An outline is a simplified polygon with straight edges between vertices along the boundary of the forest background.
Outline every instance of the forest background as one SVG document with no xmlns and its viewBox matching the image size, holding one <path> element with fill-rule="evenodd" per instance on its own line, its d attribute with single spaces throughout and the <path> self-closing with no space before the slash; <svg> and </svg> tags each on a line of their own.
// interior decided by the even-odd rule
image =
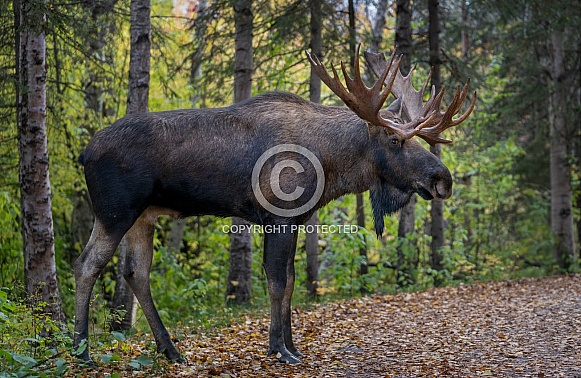
<svg viewBox="0 0 581 378">
<path fill-rule="evenodd" d="M 322 234 L 315 237 L 316 272 L 309 271 L 307 235 L 301 235 L 296 259 L 297 273 L 295 304 L 380 292 L 393 292 L 480 281 L 560 274 L 579 271 L 581 220 L 581 1 L 427 1 L 296 1 L 252 1 L 252 95 L 272 90 L 284 90 L 309 98 L 310 67 L 303 51 L 312 49 L 312 18 L 314 3 L 320 16 L 322 60 L 329 63 L 352 58 L 355 43 L 390 53 L 396 39 L 398 11 L 407 7 L 410 17 L 408 56 L 419 86 L 434 62 L 441 66 L 441 83 L 450 89 L 469 78 L 478 95 L 477 108 L 466 123 L 446 132 L 455 144 L 442 148 L 442 159 L 454 176 L 454 194 L 443 207 L 443 243 L 433 249 L 432 203 L 420 200 L 416 202 L 411 229 L 402 232 L 400 216 L 387 216 L 384 237 L 375 238 L 369 200 L 347 196 L 319 210 L 319 224 L 360 225 L 357 234 Z M 129 83 L 131 4 L 124 0 L 65 2 L 0 0 L 0 169 L 0 288 L 0 372 L 34 371 L 39 362 L 60 356 L 60 349 L 71 345 L 62 323 L 70 325 L 74 314 L 74 288 L 73 263 L 83 249 L 93 224 L 82 168 L 76 159 L 93 134 L 126 114 Z M 149 112 L 182 108 L 227 106 L 234 101 L 235 43 L 235 1 L 151 1 Z M 231 220 L 202 216 L 179 222 L 161 218 L 155 233 L 155 253 L 151 279 L 154 298 L 166 325 L 177 321 L 207 324 L 236 315 L 231 303 L 242 302 L 254 309 L 267 306 L 266 280 L 261 265 L 262 235 L 252 234 L 249 296 L 242 298 L 231 292 L 230 235 L 223 231 Z M 28 90 L 19 78 L 21 34 L 30 31 L 44 34 L 46 57 L 46 118 L 54 239 L 52 260 L 63 317 L 46 316 L 47 299 L 26 284 L 37 274 L 27 258 L 26 217 L 22 216 L 21 191 L 25 177 L 19 162 L 22 116 L 18 98 Z M 127 316 L 127 311 L 113 311 L 117 278 L 115 258 L 98 281 L 92 315 L 94 338 Z M 323 87 L 320 102 L 329 105 L 342 105 L 339 99 Z M 439 17 L 439 30 L 430 29 L 430 5 L 436 4 Z M 436 33 L 439 39 L 438 61 L 431 59 L 431 37 Z M 139 311 L 132 321 L 135 330 L 145 330 L 147 325 Z M 42 16 L 37 23 L 19 20 L 24 6 L 28 15 Z M 564 197 L 569 207 L 555 214 L 558 201 Z M 565 226 L 555 224 L 559 218 L 566 219 Z"/>
</svg>

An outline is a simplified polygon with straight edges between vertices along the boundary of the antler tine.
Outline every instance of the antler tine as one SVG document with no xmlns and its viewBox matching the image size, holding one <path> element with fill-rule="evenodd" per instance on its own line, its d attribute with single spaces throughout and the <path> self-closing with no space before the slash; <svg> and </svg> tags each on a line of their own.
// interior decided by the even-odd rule
<svg viewBox="0 0 581 378">
<path fill-rule="evenodd" d="M 421 96 L 422 97 L 423 97 L 428 86 L 434 71 L 434 67 L 431 67 L 431 68 L 425 81 L 420 91 L 419 92 Z M 430 98 L 433 97 L 435 91 L 435 87 L 433 85 L 432 87 L 430 97 Z"/>
<path fill-rule="evenodd" d="M 351 99 L 349 98 L 349 94 L 341 84 L 339 80 L 338 74 L 336 70 L 332 64 L 331 67 L 334 76 L 332 79 L 328 72 L 328 71 L 324 65 L 320 62 L 319 58 L 315 55 L 311 55 L 309 51 L 306 51 L 307 57 L 311 64 L 311 66 L 322 81 L 336 94 L 345 102 L 351 102 Z"/>
<path fill-rule="evenodd" d="M 341 60 L 341 65 L 348 89 L 352 92 L 352 88 L 351 88 L 354 83 L 361 84 L 363 88 L 368 88 L 363 82 L 360 73 L 359 52 L 360 48 L 360 44 L 356 45 L 356 50 L 354 58 L 354 64 L 353 69 L 354 79 L 351 79 L 347 72 L 345 64 Z"/>
<path fill-rule="evenodd" d="M 428 87 L 433 71 L 433 67 L 421 89 L 417 92 L 412 85 L 412 77 L 413 69 L 405 77 L 399 72 L 393 73 L 396 77 L 393 92 L 394 96 L 402 101 L 404 115 L 408 117 L 408 123 L 401 124 L 391 121 L 392 128 L 400 128 L 407 139 L 417 135 L 432 145 L 439 143 L 450 143 L 451 141 L 440 138 L 439 134 L 448 128 L 456 126 L 466 120 L 475 107 L 476 93 L 472 99 L 468 110 L 458 118 L 453 118 L 461 109 L 469 93 L 470 80 L 468 80 L 463 89 L 458 88 L 450 106 L 443 114 L 440 110 L 441 104 L 445 92 L 443 88 L 437 95 L 433 86 L 428 101 L 424 104 L 423 97 Z M 386 66 L 385 54 L 379 53 L 364 52 L 368 63 L 376 74 Z"/>
<path fill-rule="evenodd" d="M 359 99 L 360 98 L 368 102 L 371 106 L 369 108 L 373 114 L 369 116 L 379 117 L 378 113 L 391 91 L 395 78 L 395 74 L 386 82 L 387 77 L 392 70 L 391 69 L 394 62 L 394 56 L 393 54 L 388 63 L 388 68 L 381 74 L 379 78 L 372 87 L 367 87 L 361 76 L 360 63 L 360 44 L 358 44 L 355 52 L 353 72 L 354 76 L 355 77 L 351 78 L 343 61 L 341 61 L 341 66 L 347 88 L 352 95 Z M 395 63 L 397 69 L 402 58 L 398 58 Z M 381 90 L 385 84 L 385 88 L 382 93 Z"/>
<path fill-rule="evenodd" d="M 453 120 L 453 116 L 457 114 L 460 110 L 465 101 L 469 91 L 470 80 L 468 80 L 463 89 L 457 88 L 455 96 L 447 110 L 443 113 L 439 112 L 439 104 L 435 111 L 439 116 L 435 125 L 429 128 L 425 128 L 418 133 L 419 136 L 431 145 L 435 145 L 437 143 L 451 143 L 451 141 L 439 137 L 439 134 L 451 127 L 456 126 L 466 120 L 475 107 L 476 101 L 476 93 L 475 91 L 468 109 L 459 117 Z"/>
<path fill-rule="evenodd" d="M 466 120 L 473 110 L 475 106 L 476 102 L 476 90 L 474 93 L 468 109 L 467 110 L 464 114 L 453 121 L 453 125 L 451 126 L 455 126 L 461 123 Z M 470 79 L 468 79 L 467 82 L 464 87 L 463 92 L 464 93 L 460 106 L 463 104 L 468 94 L 469 87 L 470 83 Z"/>
<path fill-rule="evenodd" d="M 428 100 L 424 106 L 424 113 L 426 114 L 434 112 L 438 113 L 440 109 L 442 100 L 446 92 L 446 88 L 442 88 L 438 94 L 434 96 L 435 92 L 435 87 L 432 87 L 431 96 Z"/>
<path fill-rule="evenodd" d="M 393 126 L 395 128 L 399 128 L 403 130 L 403 135 L 407 140 L 421 133 L 424 128 L 433 123 L 434 118 L 438 115 L 435 113 L 431 113 L 426 119 L 422 118 L 417 119 L 409 122 L 405 124 L 399 124 L 393 121 L 389 121 Z"/>
<path fill-rule="evenodd" d="M 399 70 L 402 56 L 396 57 L 395 51 L 387 62 L 384 54 L 365 53 L 368 62 L 379 79 L 372 87 L 368 87 L 363 81 L 361 76 L 359 55 L 360 45 L 356 49 L 353 78 L 349 75 L 345 64 L 341 61 L 341 68 L 346 84 L 341 83 L 337 70 L 331 64 L 332 78 L 328 71 L 318 58 L 307 51 L 308 58 L 314 70 L 321 79 L 352 110 L 362 119 L 374 125 L 385 127 L 404 138 L 409 139 L 415 136 L 420 137 L 432 145 L 439 143 L 450 143 L 451 141 L 438 137 L 444 130 L 462 123 L 471 113 L 475 106 L 476 96 L 475 92 L 468 110 L 458 118 L 454 119 L 460 110 L 466 99 L 469 91 L 470 79 L 461 90 L 459 86 L 451 103 L 445 112 L 439 111 L 445 92 L 444 88 L 436 94 L 434 85 L 432 87 L 428 101 L 424 104 L 423 97 L 428 87 L 433 71 L 433 67 L 419 92 L 414 89 L 412 82 L 413 69 L 404 77 Z M 403 124 L 390 119 L 385 119 L 379 113 L 390 92 L 402 102 L 403 110 L 409 121 Z"/>
<path fill-rule="evenodd" d="M 412 101 L 416 102 L 416 103 L 412 103 L 412 109 L 409 109 L 410 113 L 413 117 L 409 122 L 402 124 L 397 123 L 393 121 L 389 121 L 393 128 L 399 128 L 406 139 L 409 139 L 417 135 L 420 136 L 424 129 L 429 129 L 432 125 L 437 124 L 441 116 L 439 110 L 441 102 L 445 92 L 445 88 L 437 94 L 439 95 L 433 96 L 436 91 L 432 88 L 432 96 L 426 105 L 420 107 L 416 105 L 418 100 L 421 106 L 421 97 L 412 97 L 422 92 L 416 91 L 411 87 L 412 94 L 411 92 Z M 408 91 L 404 91 L 401 95 L 402 100 L 405 102 L 405 94 L 409 94 Z M 411 78 L 411 71 L 405 78 Z M 423 91 L 426 85 L 424 84 Z"/>
<path fill-rule="evenodd" d="M 385 70 L 379 75 L 380 79 L 370 88 L 363 81 L 361 76 L 359 58 L 359 45 L 357 49 L 354 62 L 354 75 L 353 79 L 348 73 L 345 64 L 341 61 L 341 68 L 345 81 L 345 86 L 340 80 L 336 69 L 331 65 L 333 73 L 333 78 L 329 75 L 328 71 L 316 56 L 313 56 L 307 51 L 308 58 L 314 70 L 324 83 L 337 95 L 341 98 L 348 107 L 352 110 L 362 119 L 372 124 L 385 127 L 405 138 L 405 133 L 399 128 L 393 126 L 393 123 L 381 117 L 379 113 L 385 101 L 391 92 L 396 77 L 395 73 L 388 77 L 391 72 L 397 72 L 401 61 L 401 57 L 397 58 L 392 57 L 389 61 Z M 384 84 L 386 88 L 382 91 Z"/>
</svg>

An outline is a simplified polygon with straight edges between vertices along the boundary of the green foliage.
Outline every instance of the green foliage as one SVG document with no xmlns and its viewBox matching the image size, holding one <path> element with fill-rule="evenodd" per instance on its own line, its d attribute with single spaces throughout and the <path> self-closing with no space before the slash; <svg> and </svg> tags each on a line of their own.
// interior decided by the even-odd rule
<svg viewBox="0 0 581 378">
<path fill-rule="evenodd" d="M 0 287 L 4 287 L 11 286 L 13 282 L 21 281 L 23 275 L 22 238 L 19 225 L 19 219 L 20 211 L 18 202 L 13 200 L 10 193 L 6 191 L 0 191 Z"/>
<path fill-rule="evenodd" d="M 225 284 L 224 274 L 227 274 L 228 252 L 227 254 L 228 239 L 227 234 L 216 233 L 217 222 L 209 217 L 199 217 L 189 221 L 191 226 L 185 236 L 183 252 L 170 252 L 163 246 L 162 241 L 165 235 L 163 227 L 158 230 L 153 242 L 156 247 L 152 269 L 151 284 L 154 295 L 159 301 L 160 313 L 164 321 L 175 318 L 174 313 L 186 310 L 185 305 L 187 305 L 187 310 L 200 315 L 206 313 L 210 304 L 223 303 L 224 299 L 223 288 Z M 161 225 L 168 224 L 164 221 L 160 221 Z"/>
<path fill-rule="evenodd" d="M 24 304 L 22 300 L 15 298 L 15 291 L 7 288 L 0 288 L 0 377 L 16 377 L 29 376 L 50 377 L 63 375 L 67 369 L 63 356 L 70 344 L 70 338 L 62 333 L 59 328 L 46 314 L 42 314 L 43 302 L 32 308 Z M 47 333 L 51 333 L 51 337 L 44 337 Z"/>
</svg>

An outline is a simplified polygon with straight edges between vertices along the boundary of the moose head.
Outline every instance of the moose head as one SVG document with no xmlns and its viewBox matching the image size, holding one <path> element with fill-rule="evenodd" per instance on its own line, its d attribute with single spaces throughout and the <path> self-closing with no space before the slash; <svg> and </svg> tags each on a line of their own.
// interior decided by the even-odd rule
<svg viewBox="0 0 581 378">
<path fill-rule="evenodd" d="M 396 57 L 395 51 L 387 61 L 383 53 L 364 52 L 366 62 L 379 79 L 371 88 L 363 82 L 361 74 L 358 45 L 353 67 L 354 77 L 350 77 L 343 61 L 341 66 L 346 86 L 340 80 L 336 69 L 332 65 L 333 78 L 317 57 L 307 52 L 307 56 L 314 70 L 324 83 L 359 117 L 368 123 L 371 135 L 375 137 L 375 143 L 382 146 L 377 149 L 375 166 L 377 167 L 379 180 L 370 186 L 376 231 L 380 235 L 383 231 L 383 217 L 405 206 L 414 192 L 427 200 L 445 200 L 452 194 L 452 180 L 449 170 L 434 156 L 425 149 L 414 137 L 421 138 L 433 146 L 439 143 L 447 144 L 452 142 L 440 137 L 441 132 L 465 121 L 474 109 L 476 100 L 475 92 L 468 108 L 461 116 L 454 118 L 460 111 L 469 91 L 470 80 L 468 80 L 463 89 L 457 88 L 455 95 L 445 112 L 440 111 L 445 92 L 445 87 L 437 95 L 433 86 L 429 97 L 424 104 L 424 96 L 433 71 L 429 73 L 421 89 L 417 91 L 413 86 L 412 81 L 413 69 L 407 76 L 403 76 L 399 68 L 402 56 Z M 386 101 L 391 93 L 396 99 L 386 110 L 382 110 Z"/>
</svg>

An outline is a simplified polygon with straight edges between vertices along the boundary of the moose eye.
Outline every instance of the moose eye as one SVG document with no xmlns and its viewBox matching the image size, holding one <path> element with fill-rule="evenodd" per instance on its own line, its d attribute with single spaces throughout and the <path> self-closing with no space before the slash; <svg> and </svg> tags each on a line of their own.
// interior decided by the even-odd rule
<svg viewBox="0 0 581 378">
<path fill-rule="evenodd" d="M 394 145 L 399 145 L 400 143 L 399 139 L 396 137 L 392 137 L 391 140 L 391 144 Z"/>
</svg>

